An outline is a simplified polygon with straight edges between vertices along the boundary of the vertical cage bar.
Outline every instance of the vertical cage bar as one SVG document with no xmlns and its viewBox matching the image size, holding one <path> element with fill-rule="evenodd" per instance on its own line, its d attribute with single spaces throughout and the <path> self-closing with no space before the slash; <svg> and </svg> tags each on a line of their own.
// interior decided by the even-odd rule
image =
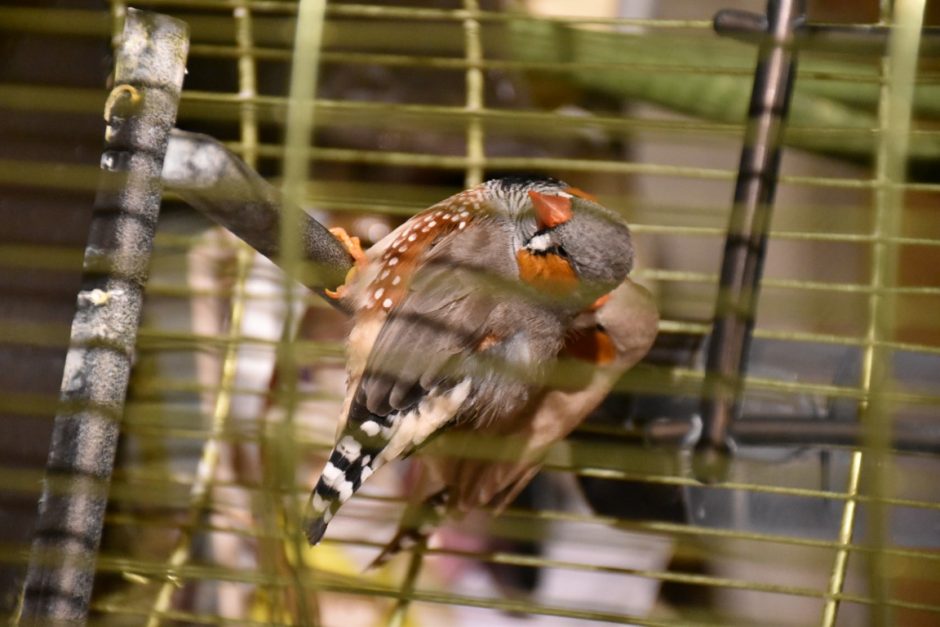
<svg viewBox="0 0 940 627">
<path fill-rule="evenodd" d="M 238 5 L 233 12 L 236 25 L 236 41 L 238 49 L 238 69 L 239 97 L 245 100 L 239 108 L 240 130 L 240 137 L 242 148 L 242 158 L 251 169 L 257 168 L 258 150 L 258 128 L 256 107 L 252 102 L 257 96 L 257 64 L 252 51 L 254 44 L 252 13 L 248 0 L 239 0 Z"/>
<path fill-rule="evenodd" d="M 220 388 L 213 409 L 211 430 L 202 452 L 196 471 L 194 482 L 190 489 L 189 502 L 187 509 L 187 521 L 180 526 L 180 534 L 167 562 L 166 580 L 161 584 L 148 617 L 147 627 L 158 627 L 165 612 L 170 609 L 173 591 L 178 588 L 173 578 L 178 569 L 190 560 L 194 536 L 210 501 L 211 485 L 219 462 L 221 439 L 229 418 L 237 361 L 238 346 L 245 301 L 245 284 L 250 264 L 251 250 L 242 242 L 239 247 L 237 272 L 233 289 L 229 329 L 223 361 Z"/>
<path fill-rule="evenodd" d="M 868 570 L 871 597 L 874 601 L 872 625 L 891 625 L 890 609 L 886 602 L 890 596 L 887 589 L 885 556 L 882 550 L 889 539 L 886 507 L 882 499 L 890 493 L 890 468 L 891 424 L 887 397 L 891 388 L 891 362 L 894 351 L 884 343 L 891 338 L 894 328 L 894 295 L 887 291 L 897 280 L 897 246 L 886 240 L 900 236 L 913 92 L 924 7 L 923 0 L 900 0 L 892 20 L 889 2 L 881 3 L 881 25 L 894 24 L 890 32 L 887 57 L 882 62 L 882 83 L 879 106 L 879 131 L 875 170 L 876 181 L 874 239 L 871 255 L 871 285 L 873 289 L 868 302 L 868 323 L 860 383 L 865 395 L 861 408 L 864 442 L 868 450 L 865 461 L 871 477 L 872 500 L 868 507 L 868 541 L 874 549 L 869 555 Z M 837 551 L 822 620 L 823 627 L 832 627 L 837 619 L 839 601 L 831 596 L 842 592 L 847 568 L 848 548 Z M 856 501 L 851 497 L 845 504 L 839 542 L 844 545 L 851 541 L 856 514 Z M 855 451 L 851 465 L 848 491 L 850 497 L 855 496 L 862 467 L 862 452 Z"/>
<path fill-rule="evenodd" d="M 867 330 L 861 384 L 867 393 L 861 408 L 863 439 L 868 450 L 865 461 L 872 499 L 867 509 L 867 541 L 874 550 L 869 554 L 868 571 L 870 595 L 873 600 L 871 624 L 879 626 L 892 624 L 889 597 L 889 566 L 884 549 L 890 542 L 888 508 L 883 499 L 891 494 L 891 410 L 889 397 L 893 386 L 893 367 L 894 349 L 885 342 L 892 340 L 896 325 L 896 294 L 890 290 L 896 286 L 898 275 L 898 246 L 893 242 L 901 233 L 912 107 L 925 0 L 898 0 L 893 3 L 882 2 L 881 8 L 882 22 L 891 16 L 887 55 L 882 62 L 882 82 L 879 106 L 879 132 L 876 172 L 874 240 L 871 253 L 871 293 L 868 300 L 869 325 Z"/>
<path fill-rule="evenodd" d="M 465 110 L 471 113 L 477 113 L 483 109 L 485 83 L 482 69 L 483 51 L 480 22 L 477 18 L 479 11 L 479 4 L 477 0 L 463 0 L 463 8 L 468 15 L 463 21 L 465 56 L 467 67 L 465 75 Z M 467 165 L 464 182 L 466 189 L 482 183 L 484 175 L 485 148 L 484 135 L 481 118 L 472 114 L 468 119 L 465 138 L 466 146 Z M 400 627 L 404 624 L 411 601 L 410 597 L 422 568 L 427 539 L 426 535 L 412 550 L 409 565 L 402 583 L 402 595 L 395 604 L 387 622 L 388 627 Z"/>
<path fill-rule="evenodd" d="M 308 599 L 315 604 L 315 596 L 308 597 L 303 576 L 305 568 L 304 555 L 307 545 L 296 524 L 302 516 L 296 497 L 296 476 L 297 460 L 295 427 L 297 366 L 291 335 L 295 326 L 295 285 L 301 274 L 302 252 L 300 230 L 310 164 L 309 153 L 313 141 L 314 107 L 326 6 L 326 0 L 300 0 L 295 28 L 285 133 L 282 190 L 284 201 L 280 232 L 281 267 L 285 272 L 287 282 L 285 286 L 286 312 L 283 340 L 278 347 L 278 396 L 285 410 L 283 419 L 273 426 L 272 450 L 277 450 L 277 455 L 268 455 L 267 459 L 273 462 L 273 487 L 278 498 L 278 511 L 283 511 L 288 524 L 284 536 L 285 561 L 295 592 L 297 619 L 301 625 L 319 625 L 318 607 L 308 607 Z"/>
<path fill-rule="evenodd" d="M 838 539 L 839 547 L 836 552 L 832 571 L 827 589 L 827 597 L 824 604 L 822 619 L 821 623 L 822 627 L 832 627 L 835 623 L 838 613 L 840 602 L 835 596 L 841 593 L 843 589 L 847 570 L 849 554 L 849 545 L 852 541 L 856 518 L 858 489 L 863 458 L 861 451 L 854 451 L 852 455 L 846 492 L 848 497 L 845 503 L 839 529 Z"/>
<path fill-rule="evenodd" d="M 86 621 L 113 466 L 162 192 L 161 172 L 170 130 L 174 127 L 188 49 L 188 28 L 183 22 L 161 15 L 128 9 L 122 38 L 117 50 L 113 89 L 106 104 L 106 147 L 101 159 L 102 172 L 84 260 L 84 270 L 63 378 L 60 409 L 56 416 L 23 599 L 22 622 L 44 624 Z"/>
<path fill-rule="evenodd" d="M 477 113 L 484 108 L 484 75 L 481 67 L 483 60 L 483 51 L 479 20 L 475 17 L 479 10 L 478 0 L 463 0 L 463 8 L 471 15 L 463 23 L 465 42 L 465 59 L 468 65 L 465 78 L 466 90 L 466 110 L 471 113 Z M 468 120 L 466 135 L 466 146 L 468 165 L 465 175 L 465 187 L 469 188 L 480 184 L 483 180 L 485 153 L 484 137 L 481 119 L 476 115 L 471 115 Z"/>
<path fill-rule="evenodd" d="M 239 97 L 246 100 L 239 107 L 240 139 L 243 160 L 252 173 L 257 169 L 259 153 L 259 137 L 257 108 L 253 101 L 257 96 L 257 64 L 253 51 L 255 46 L 253 13 L 250 0 L 239 0 L 233 12 L 236 28 L 236 42 L 238 49 L 238 75 Z M 237 277 L 244 277 L 233 293 L 231 323 L 236 331 L 232 333 L 232 337 L 240 337 L 242 332 L 242 321 L 235 322 L 235 309 L 247 309 L 246 283 L 258 261 L 251 246 L 241 240 L 234 244 L 238 252 L 236 263 Z M 259 539 L 258 561 L 264 571 L 276 577 L 277 571 L 277 549 L 281 544 L 276 533 L 281 526 L 277 525 L 276 509 L 265 508 L 265 513 L 260 516 L 265 533 L 263 539 Z M 253 591 L 252 598 L 256 603 L 259 596 L 267 600 L 270 618 L 284 615 L 284 599 L 274 583 L 260 585 L 264 592 L 259 594 L 258 585 Z M 237 361 L 239 354 L 238 347 L 226 353 L 226 359 Z M 264 432 L 266 416 L 258 416 L 258 425 L 260 432 Z M 233 375 L 231 386 L 235 387 L 240 381 Z M 239 443 L 232 442 L 229 446 L 238 447 Z M 237 373 L 237 362 L 233 367 L 233 372 Z M 280 232 L 274 234 L 280 242 Z M 225 550 L 220 545 L 217 550 Z M 275 368 L 272 362 L 271 371 Z"/>
<path fill-rule="evenodd" d="M 111 28 L 112 38 L 111 45 L 113 50 L 117 51 L 121 44 L 122 33 L 127 12 L 127 3 L 123 0 L 111 0 L 110 5 L 110 11 L 112 24 Z"/>
<path fill-rule="evenodd" d="M 739 411 L 748 350 L 755 320 L 760 283 L 780 162 L 782 140 L 796 69 L 796 54 L 793 46 L 794 30 L 805 14 L 805 0 L 768 0 L 766 29 L 761 40 L 733 204 L 724 251 L 716 308 L 707 361 L 702 404 L 703 431 L 696 447 L 695 470 L 698 477 L 706 481 L 722 480 L 727 472 L 730 451 L 729 430 Z"/>
<path fill-rule="evenodd" d="M 223 354 L 219 390 L 213 405 L 210 433 L 204 445 L 196 470 L 194 482 L 190 489 L 186 524 L 180 525 L 180 534 L 167 562 L 167 577 L 158 590 L 148 618 L 147 627 L 158 627 L 165 612 L 170 609 L 173 593 L 178 587 L 172 577 L 178 569 L 191 559 L 195 533 L 210 504 L 211 488 L 220 460 L 221 438 L 229 423 L 243 316 L 246 304 L 246 284 L 253 254 L 252 250 L 245 242 L 237 241 L 236 274 L 232 290 L 226 346 Z M 255 63 L 250 51 L 252 44 L 250 12 L 244 1 L 232 12 L 236 22 L 236 38 L 240 53 L 238 67 L 240 96 L 251 98 L 255 96 Z M 241 142 L 244 147 L 243 157 L 247 165 L 253 168 L 257 160 L 257 126 L 254 106 L 244 103 L 240 109 Z"/>
</svg>

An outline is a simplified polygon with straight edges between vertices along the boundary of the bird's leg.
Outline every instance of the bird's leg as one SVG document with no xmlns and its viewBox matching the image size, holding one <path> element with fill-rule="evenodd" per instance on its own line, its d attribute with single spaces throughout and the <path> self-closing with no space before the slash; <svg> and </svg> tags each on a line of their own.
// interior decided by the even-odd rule
<svg viewBox="0 0 940 627">
<path fill-rule="evenodd" d="M 447 489 L 442 489 L 425 499 L 423 503 L 417 504 L 409 504 L 404 513 L 397 533 L 366 569 L 369 570 L 383 565 L 402 550 L 424 544 L 442 522 L 447 512 L 449 493 Z"/>
<path fill-rule="evenodd" d="M 361 245 L 360 238 L 355 236 L 351 236 L 341 227 L 334 227 L 329 229 L 330 233 L 339 241 L 354 260 L 354 264 L 347 274 L 345 278 L 344 284 L 339 286 L 336 290 L 325 290 L 326 295 L 333 299 L 340 300 L 344 297 L 346 291 L 345 286 L 351 281 L 359 267 L 365 263 L 366 259 L 365 253 Z"/>
</svg>

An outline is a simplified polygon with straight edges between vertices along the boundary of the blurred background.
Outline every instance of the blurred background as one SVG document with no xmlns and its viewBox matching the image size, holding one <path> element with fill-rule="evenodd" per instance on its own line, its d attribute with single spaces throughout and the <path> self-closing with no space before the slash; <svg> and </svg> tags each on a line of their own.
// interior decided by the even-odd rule
<svg viewBox="0 0 940 627">
<path fill-rule="evenodd" d="M 580 430 L 552 451 L 546 469 L 506 514 L 494 519 L 481 514 L 443 529 L 422 559 L 406 553 L 378 571 L 362 571 L 396 527 L 410 480 L 407 464 L 386 468 L 343 509 L 320 548 L 300 551 L 286 537 L 284 493 L 304 500 L 330 449 L 344 389 L 345 318 L 169 193 L 163 204 L 93 597 L 94 619 L 103 624 L 461 625 L 724 624 L 878 624 L 886 612 L 897 625 L 940 624 L 940 457 L 892 449 L 872 462 L 868 452 L 807 442 L 738 447 L 728 483 L 704 486 L 695 481 L 686 452 L 643 441 L 643 427 L 658 419 L 689 420 L 696 412 L 757 47 L 715 36 L 710 19 L 718 9 L 766 10 L 763 1 L 665 0 L 366 0 L 362 3 L 329 1 L 324 16 L 304 208 L 322 222 L 375 242 L 412 214 L 482 178 L 522 172 L 546 173 L 589 191 L 630 223 L 639 253 L 633 278 L 653 290 L 663 319 L 656 347 Z M 879 232 L 885 185 L 878 177 L 879 128 L 883 128 L 885 48 L 876 38 L 834 49 L 801 51 L 746 386 L 743 420 L 772 416 L 819 421 L 859 421 L 871 391 L 892 395 L 881 420 L 913 430 L 936 430 L 940 400 L 940 179 L 940 89 L 935 35 L 926 32 L 921 49 L 899 233 Z M 0 613 L 12 616 L 25 567 L 72 319 L 100 160 L 112 46 L 127 4 L 115 1 L 0 1 L 0 530 Z M 292 58 L 307 41 L 296 36 L 298 0 L 140 0 L 131 6 L 175 15 L 190 23 L 192 44 L 177 127 L 214 135 L 275 184 L 281 176 Z M 887 25 L 894 5 L 876 0 L 811 0 L 807 20 L 820 24 Z M 196 469 L 213 437 L 220 447 L 204 499 L 196 497 Z M 289 338 L 300 367 L 286 388 L 276 375 L 277 347 Z M 872 385 L 863 374 L 874 345 L 887 351 L 892 378 Z M 887 301 L 896 313 L 893 328 L 874 338 L 874 312 Z M 897 276 L 880 276 L 885 248 L 898 258 Z M 924 25 L 940 25 L 940 5 L 928 2 Z M 872 532 L 876 512 L 887 512 L 886 532 Z"/>
</svg>

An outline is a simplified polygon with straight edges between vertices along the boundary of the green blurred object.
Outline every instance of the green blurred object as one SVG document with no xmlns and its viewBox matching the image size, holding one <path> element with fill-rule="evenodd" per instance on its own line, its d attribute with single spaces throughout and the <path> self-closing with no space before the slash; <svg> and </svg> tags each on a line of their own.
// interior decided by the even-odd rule
<svg viewBox="0 0 940 627">
<path fill-rule="evenodd" d="M 570 66 L 566 76 L 581 87 L 624 98 L 655 104 L 689 116 L 733 124 L 743 124 L 752 84 L 757 51 L 753 45 L 720 38 L 712 32 L 705 36 L 683 36 L 592 30 L 544 21 L 517 20 L 508 22 L 510 54 L 515 59 L 546 65 L 554 74 Z M 851 158 L 867 158 L 873 153 L 877 137 L 877 106 L 880 88 L 879 67 L 875 56 L 870 63 L 801 56 L 785 141 L 786 145 Z M 923 84 L 915 86 L 914 113 L 929 117 L 940 117 L 940 85 Z M 940 135 L 915 131 L 911 136 L 910 156 L 917 159 L 933 159 L 940 156 Z"/>
</svg>

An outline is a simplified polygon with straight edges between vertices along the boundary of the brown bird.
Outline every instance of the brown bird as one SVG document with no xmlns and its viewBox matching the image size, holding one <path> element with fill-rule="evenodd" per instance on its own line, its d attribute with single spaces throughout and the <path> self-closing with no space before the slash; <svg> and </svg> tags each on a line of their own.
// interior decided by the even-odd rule
<svg viewBox="0 0 940 627">
<path fill-rule="evenodd" d="M 329 521 L 370 475 L 387 461 L 406 457 L 444 430 L 497 439 L 502 457 L 486 459 L 471 441 L 436 459 L 425 459 L 436 488 L 428 494 L 428 503 L 462 512 L 481 505 L 504 506 L 537 472 L 540 458 L 551 444 L 564 437 L 600 402 L 623 371 L 642 358 L 655 336 L 658 316 L 648 292 L 625 279 L 633 265 L 633 245 L 625 223 L 586 194 L 555 179 L 510 177 L 484 183 L 422 211 L 369 250 L 338 296 L 355 314 L 349 343 L 347 391 L 336 444 L 310 498 L 304 528 L 311 545 L 320 541 Z M 405 529 L 388 548 L 392 550 L 413 533 Z"/>
</svg>

